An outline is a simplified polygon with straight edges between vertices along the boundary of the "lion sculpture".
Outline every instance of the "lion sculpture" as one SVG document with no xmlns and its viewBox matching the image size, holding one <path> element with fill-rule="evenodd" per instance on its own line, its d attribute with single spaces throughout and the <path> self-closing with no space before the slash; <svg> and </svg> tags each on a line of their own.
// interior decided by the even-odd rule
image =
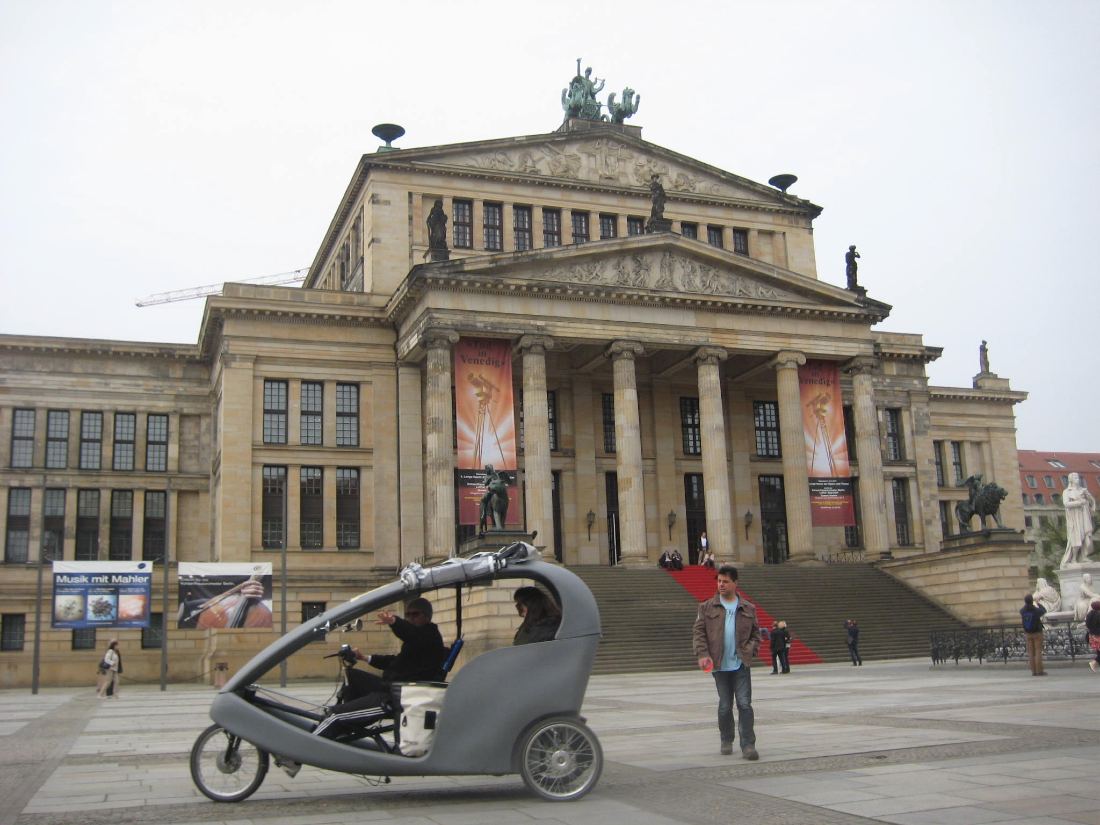
<svg viewBox="0 0 1100 825">
<path fill-rule="evenodd" d="M 972 518 L 977 515 L 980 521 L 980 531 L 985 529 L 987 516 L 992 516 L 998 529 L 1004 527 L 999 515 L 1000 502 L 1007 497 L 1007 490 L 994 483 L 983 483 L 983 478 L 980 474 L 971 476 L 959 486 L 969 488 L 969 500 L 958 502 L 955 509 L 961 532 L 966 533 L 971 532 L 970 525 Z"/>
</svg>

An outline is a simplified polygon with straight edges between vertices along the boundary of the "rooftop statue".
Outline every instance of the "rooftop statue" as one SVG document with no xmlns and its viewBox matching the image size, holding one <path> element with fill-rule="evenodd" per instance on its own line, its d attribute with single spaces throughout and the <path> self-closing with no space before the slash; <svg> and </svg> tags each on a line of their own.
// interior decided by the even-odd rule
<svg viewBox="0 0 1100 825">
<path fill-rule="evenodd" d="M 854 290 L 858 288 L 858 265 L 857 260 L 861 257 L 857 251 L 855 245 L 850 245 L 848 251 L 845 256 L 846 266 L 847 289 Z"/>
<path fill-rule="evenodd" d="M 987 341 L 982 339 L 979 349 L 979 364 L 981 373 L 990 373 L 990 365 Z"/>
<path fill-rule="evenodd" d="M 595 121 L 607 121 L 609 116 L 601 113 L 603 105 L 596 99 L 596 95 L 603 90 L 606 81 L 593 76 L 591 67 L 584 68 L 583 75 L 581 69 L 581 59 L 577 58 L 577 72 L 567 88 L 561 91 L 561 104 L 567 118 L 574 118 Z M 609 95 L 607 107 L 612 123 L 620 124 L 637 111 L 641 96 L 635 96 L 634 90 L 628 87 L 623 90 L 622 101 L 616 102 L 614 93 Z"/>
<path fill-rule="evenodd" d="M 635 96 L 634 90 L 628 87 L 624 88 L 621 102 L 616 102 L 615 97 L 615 93 L 609 93 L 607 107 L 611 117 L 611 121 L 616 124 L 621 124 L 627 118 L 631 117 L 638 109 L 640 105 L 640 95 Z"/>
</svg>

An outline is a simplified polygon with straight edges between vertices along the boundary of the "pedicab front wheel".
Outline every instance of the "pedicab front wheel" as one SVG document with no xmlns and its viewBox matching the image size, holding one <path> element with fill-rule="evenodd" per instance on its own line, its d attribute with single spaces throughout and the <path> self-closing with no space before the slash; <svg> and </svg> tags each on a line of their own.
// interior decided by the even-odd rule
<svg viewBox="0 0 1100 825">
<path fill-rule="evenodd" d="M 217 802 L 235 802 L 244 800 L 256 791 L 263 782 L 269 767 L 269 755 L 254 745 L 230 733 L 219 725 L 213 724 L 200 734 L 191 750 L 190 761 L 191 776 L 199 790 L 210 799 Z"/>
<path fill-rule="evenodd" d="M 567 801 L 577 799 L 589 792 L 597 783 L 602 770 L 603 755 L 601 746 L 594 733 L 579 720 L 570 718 L 552 718 L 538 723 L 524 737 L 520 751 L 520 771 L 525 784 L 537 795 L 549 801 Z"/>
</svg>

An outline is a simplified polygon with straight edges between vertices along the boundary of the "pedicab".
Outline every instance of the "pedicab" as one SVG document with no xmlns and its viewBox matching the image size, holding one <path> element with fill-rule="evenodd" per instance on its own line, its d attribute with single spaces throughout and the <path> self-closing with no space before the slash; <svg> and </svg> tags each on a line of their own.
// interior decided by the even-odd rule
<svg viewBox="0 0 1100 825">
<path fill-rule="evenodd" d="M 450 559 L 436 566 L 407 565 L 394 581 L 356 597 L 302 624 L 264 649 L 228 680 L 215 698 L 209 713 L 214 723 L 199 735 L 190 753 L 191 778 L 203 794 L 217 802 L 239 802 L 251 796 L 263 782 L 273 758 L 280 767 L 304 765 L 388 780 L 392 777 L 410 776 L 519 774 L 530 791 L 549 801 L 576 800 L 596 786 L 602 770 L 602 748 L 580 711 L 601 631 L 596 601 L 583 581 L 565 568 L 543 562 L 535 546 L 518 541 L 497 551 Z M 260 684 L 261 679 L 292 654 L 329 632 L 352 626 L 370 611 L 441 588 L 485 585 L 500 579 L 532 579 L 549 590 L 562 609 L 561 623 L 554 640 L 492 650 L 471 659 L 446 683 L 410 683 L 394 685 L 393 699 L 373 713 L 342 721 L 342 734 L 332 739 L 333 708 L 314 705 Z M 346 668 L 355 662 L 347 644 L 337 653 Z"/>
</svg>

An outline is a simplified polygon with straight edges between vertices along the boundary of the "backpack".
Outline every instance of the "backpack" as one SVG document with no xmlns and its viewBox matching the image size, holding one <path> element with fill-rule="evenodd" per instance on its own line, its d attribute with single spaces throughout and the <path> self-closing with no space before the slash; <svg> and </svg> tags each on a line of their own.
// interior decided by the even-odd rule
<svg viewBox="0 0 1100 825">
<path fill-rule="evenodd" d="M 1034 609 L 1025 608 L 1021 613 L 1024 632 L 1031 633 L 1038 632 L 1041 628 L 1040 620 Z"/>
</svg>

